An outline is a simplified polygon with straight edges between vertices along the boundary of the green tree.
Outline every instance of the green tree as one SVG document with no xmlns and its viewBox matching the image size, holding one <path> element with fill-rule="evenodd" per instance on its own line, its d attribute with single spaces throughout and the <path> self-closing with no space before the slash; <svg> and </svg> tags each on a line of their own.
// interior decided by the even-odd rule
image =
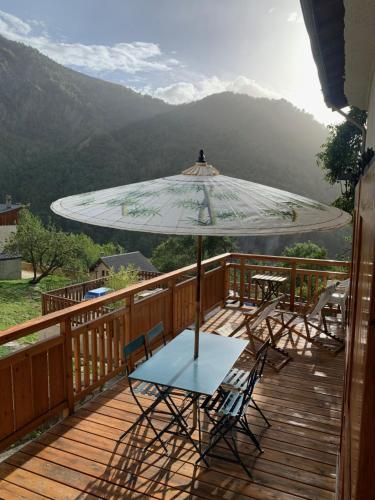
<svg viewBox="0 0 375 500">
<path fill-rule="evenodd" d="M 114 290 L 119 290 L 127 287 L 138 282 L 139 280 L 139 271 L 134 266 L 130 265 L 126 267 L 122 266 L 116 273 L 112 267 L 106 281 L 106 286 Z"/>
<path fill-rule="evenodd" d="M 73 268 L 86 273 L 90 270 L 91 266 L 96 263 L 101 256 L 107 256 L 125 252 L 124 248 L 117 244 L 112 242 L 104 244 L 99 244 L 93 241 L 94 240 L 87 235 L 82 233 L 80 234 L 72 234 L 71 238 L 75 240 L 77 251 L 73 265 Z"/>
<path fill-rule="evenodd" d="M 72 267 L 79 249 L 76 239 L 69 234 L 56 229 L 53 225 L 49 224 L 45 227 L 37 216 L 33 215 L 30 211 L 23 209 L 20 214 L 18 230 L 9 237 L 4 248 L 5 252 L 15 255 L 21 255 L 23 259 L 32 264 L 33 272 L 34 275 L 30 283 L 35 284 L 45 277 L 53 273 L 58 269 L 65 267 Z"/>
<path fill-rule="evenodd" d="M 168 272 L 193 263 L 196 261 L 196 237 L 192 236 L 171 236 L 164 241 L 155 248 L 152 254 L 152 263 L 162 272 Z M 205 237 L 203 245 L 205 259 L 223 253 L 230 252 L 235 250 L 235 244 L 233 239 L 229 237 Z"/>
<path fill-rule="evenodd" d="M 362 134 L 361 130 L 349 121 L 344 121 L 343 123 L 329 126 L 329 133 L 327 141 L 321 146 L 321 150 L 317 155 L 317 162 L 325 174 L 326 179 L 331 185 L 340 184 L 341 190 L 341 194 L 333 203 L 336 207 L 341 208 L 351 213 L 354 207 L 354 201 L 355 187 L 362 172 L 360 163 L 362 140 Z M 361 125 L 366 124 L 367 113 L 351 106 L 349 113 L 349 117 L 353 119 Z"/>
<path fill-rule="evenodd" d="M 296 257 L 310 259 L 327 259 L 327 250 L 322 246 L 320 246 L 310 241 L 307 242 L 297 243 L 290 247 L 286 246 L 282 252 L 282 256 L 292 257 Z"/>
</svg>

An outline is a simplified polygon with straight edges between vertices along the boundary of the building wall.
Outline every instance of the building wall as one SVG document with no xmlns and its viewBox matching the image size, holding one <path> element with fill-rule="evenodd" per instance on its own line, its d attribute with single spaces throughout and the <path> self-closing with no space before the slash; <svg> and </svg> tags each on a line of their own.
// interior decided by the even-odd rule
<svg viewBox="0 0 375 500">
<path fill-rule="evenodd" d="M 12 259 L 8 260 L 0 260 L 0 280 L 4 280 L 21 279 L 21 259 Z"/>
<path fill-rule="evenodd" d="M 367 127 L 368 127 L 367 134 L 366 147 L 371 147 L 375 149 L 375 71 L 373 72 L 371 88 L 369 96 L 368 116 L 368 120 Z"/>
<path fill-rule="evenodd" d="M 3 248 L 6 240 L 11 234 L 12 233 L 16 231 L 17 227 L 16 225 L 9 225 L 5 226 L 0 226 L 0 252 Z"/>
<path fill-rule="evenodd" d="M 102 263 L 99 263 L 95 268 L 90 274 L 91 278 L 94 279 L 101 278 L 108 275 L 109 273 L 109 268 Z"/>
</svg>

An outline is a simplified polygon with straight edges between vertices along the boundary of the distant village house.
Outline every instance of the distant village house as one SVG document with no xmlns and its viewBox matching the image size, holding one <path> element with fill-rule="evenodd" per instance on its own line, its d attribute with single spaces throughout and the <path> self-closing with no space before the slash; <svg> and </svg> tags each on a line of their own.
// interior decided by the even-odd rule
<svg viewBox="0 0 375 500">
<path fill-rule="evenodd" d="M 126 267 L 132 266 L 142 272 L 153 273 L 159 274 L 159 272 L 155 266 L 139 251 L 109 256 L 103 256 L 91 267 L 90 272 L 92 278 L 95 279 L 108 276 L 112 268 L 115 272 L 119 271 L 121 267 L 128 268 Z"/>
<path fill-rule="evenodd" d="M 10 195 L 6 195 L 5 199 L 5 203 L 0 203 L 0 280 L 13 279 L 21 279 L 21 257 L 8 255 L 3 252 L 4 246 L 6 241 L 12 233 L 16 231 L 17 229 L 20 208 L 22 208 L 22 204 L 13 204 L 12 199 Z"/>
</svg>

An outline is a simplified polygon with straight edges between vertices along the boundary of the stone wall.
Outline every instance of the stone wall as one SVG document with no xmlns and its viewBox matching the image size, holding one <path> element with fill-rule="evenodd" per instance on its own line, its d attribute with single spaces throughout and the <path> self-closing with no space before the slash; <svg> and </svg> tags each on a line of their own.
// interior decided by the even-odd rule
<svg viewBox="0 0 375 500">
<path fill-rule="evenodd" d="M 21 258 L 16 258 L 13 259 L 0 260 L 0 280 L 21 279 Z"/>
</svg>

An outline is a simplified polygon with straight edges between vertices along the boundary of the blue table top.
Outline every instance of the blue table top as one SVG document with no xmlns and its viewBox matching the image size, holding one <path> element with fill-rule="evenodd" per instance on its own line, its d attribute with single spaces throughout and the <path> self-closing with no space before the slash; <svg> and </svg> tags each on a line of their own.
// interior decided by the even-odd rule
<svg viewBox="0 0 375 500">
<path fill-rule="evenodd" d="M 88 296 L 101 296 L 113 290 L 110 288 L 105 287 L 101 287 L 99 288 L 90 290 L 85 294 Z"/>
<path fill-rule="evenodd" d="M 185 330 L 130 374 L 130 378 L 137 380 L 153 383 L 187 391 L 212 396 L 249 342 L 246 340 L 224 337 L 218 335 L 201 332 L 200 339 L 199 356 L 197 360 L 193 360 L 194 344 L 194 331 Z"/>
</svg>

